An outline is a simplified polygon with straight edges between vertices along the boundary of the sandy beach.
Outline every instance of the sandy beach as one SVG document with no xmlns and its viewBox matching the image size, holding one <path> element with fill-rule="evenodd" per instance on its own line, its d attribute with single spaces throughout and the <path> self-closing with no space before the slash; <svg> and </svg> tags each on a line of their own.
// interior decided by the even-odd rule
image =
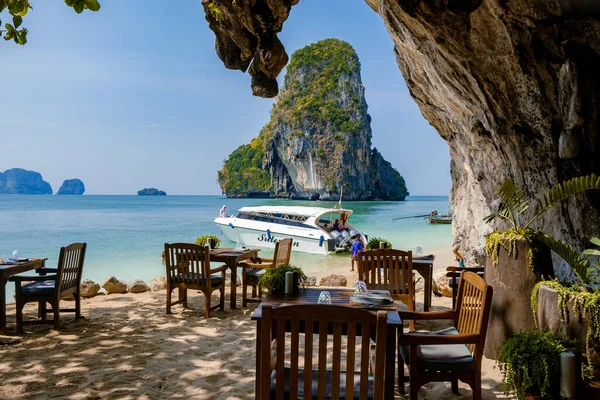
<svg viewBox="0 0 600 400">
<path fill-rule="evenodd" d="M 255 349 L 255 323 L 249 318 L 256 305 L 246 309 L 217 311 L 207 320 L 203 314 L 204 297 L 194 292 L 190 293 L 190 308 L 184 310 L 177 305 L 172 315 L 165 314 L 165 291 L 137 294 L 123 294 L 101 295 L 81 301 L 85 320 L 74 320 L 72 315 L 66 314 L 62 317 L 63 323 L 60 332 L 43 325 L 26 326 L 27 333 L 14 343 L 0 347 L 0 372 L 3 378 L 0 384 L 0 399 L 158 399 L 181 398 L 206 399 L 254 399 Z M 471 392 L 467 385 L 461 384 L 458 398 L 451 393 L 449 383 L 435 383 L 424 386 L 419 393 L 419 399 L 468 399 Z M 503 398 L 499 372 L 491 360 L 484 360 L 483 393 L 486 399 Z M 434 310 L 450 308 L 450 299 L 433 297 Z M 444 257 L 450 257 L 448 265 L 454 265 L 450 251 L 449 254 L 436 254 L 436 270 L 446 264 Z M 354 276 L 347 265 L 330 269 L 332 273 L 341 273 L 346 270 L 350 285 Z M 9 330 L 14 329 L 14 304 L 9 304 L 7 309 Z M 28 305 L 25 309 L 26 318 L 33 318 L 36 314 L 36 306 Z M 422 294 L 417 294 L 417 309 L 422 308 Z M 432 325 L 417 325 L 417 329 L 437 329 Z"/>
</svg>

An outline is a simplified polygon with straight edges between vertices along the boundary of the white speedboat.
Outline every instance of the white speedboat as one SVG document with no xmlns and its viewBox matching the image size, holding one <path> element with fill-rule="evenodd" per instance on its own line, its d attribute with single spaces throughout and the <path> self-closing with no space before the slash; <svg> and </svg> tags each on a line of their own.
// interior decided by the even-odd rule
<svg viewBox="0 0 600 400">
<path fill-rule="evenodd" d="M 354 211 L 345 209 L 296 206 L 258 206 L 240 208 L 237 215 L 223 218 L 219 217 L 214 220 L 224 234 L 231 240 L 245 245 L 272 248 L 278 240 L 290 237 L 293 239 L 293 250 L 311 253 L 324 254 L 348 250 L 354 241 L 352 237 L 356 234 L 360 234 L 364 244 L 367 238 L 358 230 L 348 223 L 348 218 Z M 333 226 L 336 220 L 345 221 L 344 230 L 334 230 Z"/>
</svg>

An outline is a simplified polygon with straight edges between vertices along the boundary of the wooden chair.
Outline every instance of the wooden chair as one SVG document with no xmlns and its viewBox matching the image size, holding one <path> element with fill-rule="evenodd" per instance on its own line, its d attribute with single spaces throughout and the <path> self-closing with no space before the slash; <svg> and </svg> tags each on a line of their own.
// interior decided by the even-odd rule
<svg viewBox="0 0 600 400">
<path fill-rule="evenodd" d="M 416 400 L 420 387 L 428 382 L 443 381 L 451 381 L 453 393 L 458 395 L 458 380 L 468 383 L 472 388 L 474 400 L 481 400 L 481 364 L 492 300 L 493 290 L 480 276 L 471 272 L 463 272 L 461 276 L 455 310 L 436 312 L 399 312 L 402 319 L 450 319 L 454 321 L 453 327 L 433 332 L 412 332 L 398 337 L 399 353 L 398 363 L 400 392 L 404 394 L 404 371 L 402 360 L 409 366 L 410 399 Z"/>
<path fill-rule="evenodd" d="M 275 244 L 275 249 L 273 259 L 264 258 L 255 260 L 257 262 L 245 261 L 241 262 L 237 265 L 242 268 L 242 306 L 246 307 L 248 302 L 256 302 L 260 303 L 262 299 L 262 292 L 258 284 L 258 280 L 267 268 L 274 268 L 278 266 L 288 264 L 291 256 L 292 242 L 292 238 L 287 238 L 279 241 Z M 252 286 L 252 298 L 247 298 L 247 287 Z"/>
<path fill-rule="evenodd" d="M 449 285 L 452 289 L 452 308 L 455 309 L 456 300 L 460 278 L 461 272 L 473 272 L 482 277 L 484 277 L 484 267 L 466 267 L 448 266 L 446 269 L 447 272 L 445 276 L 449 278 Z"/>
<path fill-rule="evenodd" d="M 297 399 L 298 397 L 320 399 L 358 398 L 383 400 L 386 332 L 387 313 L 384 311 L 374 312 L 341 306 L 312 304 L 288 306 L 273 308 L 269 305 L 264 306 L 262 310 L 263 323 L 260 340 L 261 347 L 260 380 L 260 399 Z M 371 358 L 371 339 L 375 340 L 375 355 L 374 366 L 370 366 Z M 328 337 L 332 337 L 333 346 L 331 351 L 327 349 Z M 357 343 L 360 347 L 360 362 L 356 362 Z M 300 335 L 303 331 L 305 340 L 300 341 Z M 316 369 L 313 369 L 313 361 L 316 356 Z M 332 369 L 327 369 L 328 357 Z M 373 374 L 369 374 L 369 368 L 374 368 Z M 289 353 L 286 349 L 286 340 L 289 345 Z M 303 358 L 303 368 L 298 366 Z M 286 330 L 292 333 L 286 337 Z"/>
<path fill-rule="evenodd" d="M 60 312 L 75 312 L 76 319 L 82 318 L 81 313 L 80 285 L 86 250 L 86 243 L 74 243 L 60 249 L 58 264 L 56 269 L 42 268 L 36 271 L 41 274 L 37 276 L 13 276 L 10 280 L 15 282 L 16 312 L 17 333 L 23 333 L 23 324 L 30 323 L 50 323 L 54 325 L 54 329 L 60 329 Z M 29 302 L 38 302 L 38 316 L 41 320 L 23 321 L 23 307 Z M 69 309 L 60 309 L 59 303 L 61 299 L 72 294 L 75 298 L 75 308 Z M 46 320 L 46 314 L 52 312 L 54 317 L 52 321 Z M 47 310 L 47 303 L 51 304 L 51 309 Z M 56 272 L 52 275 L 47 275 L 48 272 Z M 32 282 L 26 284 L 22 286 L 22 282 Z"/>
<path fill-rule="evenodd" d="M 223 265 L 217 268 L 211 269 L 209 248 L 190 243 L 175 243 L 171 244 L 165 243 L 167 286 L 166 313 L 171 315 L 171 306 L 182 303 L 183 307 L 187 307 L 187 289 L 199 290 L 202 291 L 205 297 L 205 310 L 206 318 L 210 318 L 210 311 L 218 307 L 220 311 L 224 310 L 224 302 L 225 282 L 227 266 Z M 220 290 L 220 299 L 219 304 L 211 307 L 211 295 L 214 290 Z M 178 300 L 174 302 L 172 300 L 172 292 L 175 288 L 179 289 Z"/>
<path fill-rule="evenodd" d="M 358 251 L 358 269 L 359 277 L 364 280 L 368 289 L 383 290 L 389 290 L 393 299 L 401 301 L 407 305 L 410 311 L 415 311 L 415 293 L 412 264 L 412 251 L 405 251 L 389 249 L 375 249 L 375 250 Z M 414 329 L 414 321 L 410 321 L 410 329 Z"/>
</svg>

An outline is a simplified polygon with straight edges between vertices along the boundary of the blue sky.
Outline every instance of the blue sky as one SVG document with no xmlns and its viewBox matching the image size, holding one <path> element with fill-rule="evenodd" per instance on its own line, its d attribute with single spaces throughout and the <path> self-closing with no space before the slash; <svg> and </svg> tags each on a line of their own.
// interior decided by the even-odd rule
<svg viewBox="0 0 600 400">
<path fill-rule="evenodd" d="M 64 179 L 79 178 L 86 184 L 86 194 L 132 194 L 144 187 L 156 187 L 170 194 L 220 194 L 215 175 L 229 153 L 255 136 L 268 121 L 273 100 L 251 96 L 250 75 L 225 69 L 214 50 L 214 36 L 205 22 L 200 0 L 159 1 L 103 0 L 100 12 L 78 15 L 61 1 L 37 1 L 23 22 L 29 29 L 28 44 L 23 47 L 1 40 L 2 70 L 0 121 L 0 172 L 15 167 L 38 171 L 57 190 Z M 393 45 L 382 21 L 362 0 L 302 0 L 292 11 L 280 37 L 290 55 L 296 49 L 325 38 L 336 37 L 347 41 L 357 50 L 362 66 L 362 78 L 372 119 L 373 143 L 405 178 L 412 195 L 447 195 L 450 189 L 449 156 L 447 145 L 423 117 L 409 94 L 395 60 Z M 0 19 L 8 20 L 5 12 Z"/>
</svg>

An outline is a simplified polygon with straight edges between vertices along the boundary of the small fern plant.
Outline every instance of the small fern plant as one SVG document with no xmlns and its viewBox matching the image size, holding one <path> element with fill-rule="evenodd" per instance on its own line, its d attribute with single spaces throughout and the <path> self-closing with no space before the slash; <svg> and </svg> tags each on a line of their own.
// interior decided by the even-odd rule
<svg viewBox="0 0 600 400">
<path fill-rule="evenodd" d="M 290 265 L 281 265 L 274 268 L 267 268 L 263 274 L 259 277 L 259 285 L 261 289 L 269 293 L 284 293 L 285 289 L 285 277 L 287 272 L 297 272 L 298 276 L 299 286 L 306 287 L 308 279 L 305 273 L 298 267 Z"/>
<path fill-rule="evenodd" d="M 516 235 L 512 235 L 513 241 L 516 236 L 531 242 L 537 241 L 548 247 L 567 262 L 583 284 L 588 283 L 588 275 L 589 261 L 581 254 L 575 251 L 571 245 L 543 233 L 530 228 L 531 224 L 552 207 L 580 192 L 593 189 L 600 189 L 600 177 L 593 174 L 585 176 L 578 177 L 565 181 L 556 185 L 536 199 L 532 207 L 525 193 L 510 179 L 505 180 L 497 193 L 502 201 L 497 211 L 487 216 L 483 221 L 490 223 L 497 219 L 507 222 L 511 227 L 508 231 L 512 231 Z M 495 232 L 486 236 L 486 252 L 497 261 L 497 252 L 502 242 L 502 237 Z M 530 209 L 534 209 L 533 215 L 528 219 L 524 221 L 525 213 Z M 508 243 L 507 251 L 515 248 L 515 243 Z"/>
</svg>

